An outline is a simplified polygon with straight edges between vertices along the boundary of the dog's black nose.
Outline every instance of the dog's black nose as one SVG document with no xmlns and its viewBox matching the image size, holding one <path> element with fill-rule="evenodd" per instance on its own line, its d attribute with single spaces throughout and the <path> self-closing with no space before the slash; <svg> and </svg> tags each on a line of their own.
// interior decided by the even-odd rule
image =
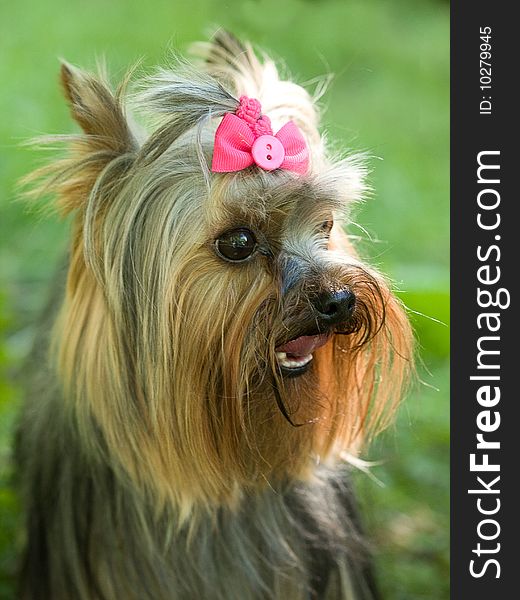
<svg viewBox="0 0 520 600">
<path fill-rule="evenodd" d="M 355 295 L 347 288 L 342 288 L 320 293 L 316 298 L 314 304 L 318 319 L 321 325 L 329 326 L 341 323 L 347 321 L 351 316 L 354 310 L 355 304 Z"/>
</svg>

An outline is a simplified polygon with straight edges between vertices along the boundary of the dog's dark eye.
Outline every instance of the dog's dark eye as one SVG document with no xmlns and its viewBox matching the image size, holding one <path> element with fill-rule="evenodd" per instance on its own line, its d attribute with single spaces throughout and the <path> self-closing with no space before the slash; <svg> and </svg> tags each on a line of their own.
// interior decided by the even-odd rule
<svg viewBox="0 0 520 600">
<path fill-rule="evenodd" d="M 320 231 L 326 234 L 327 235 L 329 235 L 332 229 L 334 223 L 333 219 L 330 219 L 323 222 L 320 227 Z"/>
<path fill-rule="evenodd" d="M 256 249 L 257 245 L 256 239 L 254 235 L 249 229 L 243 228 L 239 228 L 223 233 L 215 242 L 216 249 L 219 255 L 227 260 L 234 261 L 242 261 L 250 257 Z"/>
</svg>

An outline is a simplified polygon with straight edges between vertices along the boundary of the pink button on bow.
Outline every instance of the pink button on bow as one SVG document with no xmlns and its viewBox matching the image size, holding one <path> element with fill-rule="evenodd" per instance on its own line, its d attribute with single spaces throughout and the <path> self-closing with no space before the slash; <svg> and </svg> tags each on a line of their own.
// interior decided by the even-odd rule
<svg viewBox="0 0 520 600">
<path fill-rule="evenodd" d="M 212 172 L 235 172 L 246 168 L 254 164 L 265 170 L 269 171 L 279 168 L 303 174 L 308 170 L 309 158 L 306 143 L 298 127 L 292 121 L 288 122 L 273 136 L 268 117 L 260 115 L 260 103 L 256 100 L 242 96 L 236 114 L 229 113 L 225 115 L 216 132 L 212 166 Z"/>
<path fill-rule="evenodd" d="M 273 170 L 281 166 L 285 157 L 285 150 L 283 144 L 279 139 L 271 135 L 262 135 L 255 140 L 251 148 L 251 154 L 255 163 L 265 170 Z"/>
</svg>

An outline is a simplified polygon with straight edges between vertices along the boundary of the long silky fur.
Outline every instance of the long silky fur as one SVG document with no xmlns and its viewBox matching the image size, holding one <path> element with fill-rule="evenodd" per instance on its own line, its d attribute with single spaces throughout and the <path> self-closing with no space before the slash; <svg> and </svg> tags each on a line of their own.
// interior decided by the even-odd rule
<svg viewBox="0 0 520 600">
<path fill-rule="evenodd" d="M 22 577 L 22 599 L 226 599 L 284 598 L 290 600 L 318 597 L 367 599 L 374 596 L 362 575 L 366 553 L 351 513 L 340 457 L 345 450 L 356 455 L 367 438 L 389 422 L 413 363 L 409 322 L 384 277 L 360 260 L 339 223 L 365 192 L 363 158 L 355 156 L 336 161 L 329 156 L 318 132 L 319 117 L 312 97 L 297 84 L 280 80 L 271 60 L 259 61 L 250 47 L 221 32 L 212 43 L 201 48 L 207 62 L 199 69 L 180 61 L 142 80 L 131 104 L 155 128 L 144 140 L 126 118 L 125 81 L 114 95 L 106 82 L 64 63 L 61 82 L 82 135 L 47 137 L 44 143 L 66 142 L 68 154 L 26 178 L 33 196 L 54 194 L 58 211 L 74 216 L 65 296 L 49 336 L 44 335 L 32 363 L 42 365 L 23 414 L 18 443 L 28 520 L 28 537 Z M 235 109 L 242 92 L 258 98 L 276 129 L 290 118 L 304 131 L 311 154 L 311 171 L 303 178 L 281 171 L 269 173 L 251 168 L 236 174 L 213 175 L 209 170 L 217 118 Z M 282 379 L 276 365 L 275 346 L 312 318 L 311 299 L 318 289 L 347 284 L 357 296 L 353 320 L 315 354 L 311 372 L 297 379 Z M 264 234 L 271 251 L 240 265 L 224 262 L 214 251 L 214 240 L 226 229 L 246 225 Z M 319 225 L 333 213 L 337 221 L 329 240 L 319 233 Z M 291 419 L 302 426 L 293 428 L 277 405 L 277 395 Z M 326 556 L 322 580 L 313 566 Z"/>
</svg>

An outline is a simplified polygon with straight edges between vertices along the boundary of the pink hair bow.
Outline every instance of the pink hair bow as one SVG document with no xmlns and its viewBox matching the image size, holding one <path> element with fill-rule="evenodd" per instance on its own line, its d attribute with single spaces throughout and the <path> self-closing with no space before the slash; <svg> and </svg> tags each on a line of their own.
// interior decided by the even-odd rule
<svg viewBox="0 0 520 600">
<path fill-rule="evenodd" d="M 257 100 L 242 95 L 236 114 L 226 113 L 216 132 L 212 165 L 212 172 L 236 172 L 255 164 L 265 170 L 269 171 L 280 168 L 302 174 L 307 173 L 309 162 L 309 155 L 306 143 L 298 127 L 291 121 L 287 122 L 277 133 L 273 135 L 269 118 L 261 115 L 261 106 Z"/>
</svg>

